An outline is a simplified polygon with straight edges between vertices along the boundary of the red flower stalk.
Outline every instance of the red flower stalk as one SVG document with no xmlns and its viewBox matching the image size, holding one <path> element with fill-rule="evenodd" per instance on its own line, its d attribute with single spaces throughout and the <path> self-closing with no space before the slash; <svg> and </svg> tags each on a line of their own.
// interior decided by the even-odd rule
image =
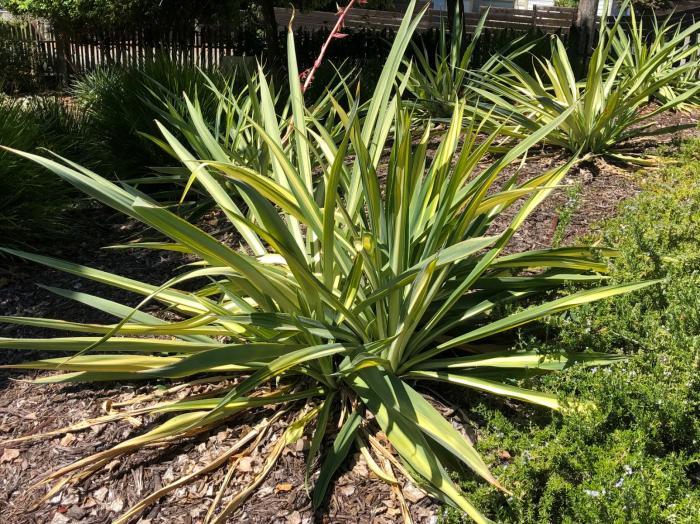
<svg viewBox="0 0 700 524">
<path fill-rule="evenodd" d="M 368 0 L 350 0 L 346 7 L 341 9 L 339 8 L 337 21 L 327 39 L 322 47 L 319 55 L 315 61 L 313 67 L 301 73 L 301 78 L 305 80 L 302 89 L 302 93 L 305 93 L 311 83 L 312 83 L 315 73 L 321 64 L 328 48 L 332 40 L 346 37 L 348 35 L 341 32 L 344 22 L 345 17 L 356 2 L 361 5 L 366 4 Z"/>
</svg>

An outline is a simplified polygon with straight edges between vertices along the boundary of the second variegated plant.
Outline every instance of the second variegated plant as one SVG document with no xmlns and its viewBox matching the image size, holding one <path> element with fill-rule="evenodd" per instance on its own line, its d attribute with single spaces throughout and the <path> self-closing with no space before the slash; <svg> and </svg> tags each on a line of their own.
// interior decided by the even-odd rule
<svg viewBox="0 0 700 524">
<path fill-rule="evenodd" d="M 521 139 L 530 133 L 556 121 L 560 122 L 542 142 L 588 157 L 602 155 L 625 161 L 643 164 L 656 162 L 637 155 L 638 140 L 658 136 L 695 126 L 691 124 L 664 126 L 655 120 L 659 116 L 686 106 L 696 100 L 700 91 L 700 83 L 691 77 L 697 74 L 697 46 L 691 44 L 685 48 L 685 39 L 700 28 L 700 23 L 686 29 L 670 25 L 656 26 L 658 33 L 649 45 L 644 31 L 633 22 L 629 28 L 624 12 L 629 5 L 628 0 L 621 5 L 622 11 L 610 28 L 601 32 L 582 79 L 578 79 L 566 46 L 557 35 L 552 38 L 550 59 L 533 58 L 537 67 L 532 75 L 507 57 L 502 58 L 502 69 L 496 74 L 483 75 L 472 89 L 481 97 L 480 108 L 505 134 Z M 657 106 L 648 107 L 652 98 L 661 101 Z M 559 119 L 563 111 L 569 115 L 566 119 Z"/>
</svg>

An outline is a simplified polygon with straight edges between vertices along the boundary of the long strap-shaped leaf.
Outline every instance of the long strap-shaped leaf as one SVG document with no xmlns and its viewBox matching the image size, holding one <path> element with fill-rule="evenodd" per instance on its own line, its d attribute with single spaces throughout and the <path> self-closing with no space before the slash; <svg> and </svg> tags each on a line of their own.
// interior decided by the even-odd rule
<svg viewBox="0 0 700 524">
<path fill-rule="evenodd" d="M 457 374 L 435 371 L 415 371 L 406 375 L 410 378 L 419 379 L 428 379 L 446 382 L 476 389 L 490 393 L 544 406 L 554 410 L 561 410 L 562 407 L 556 395 L 534 391 L 503 383 L 469 376 L 466 374 Z"/>
<path fill-rule="evenodd" d="M 354 439 L 355 434 L 359 426 L 362 419 L 358 411 L 354 410 L 350 414 L 338 433 L 334 441 L 332 448 L 326 453 L 326 457 L 321 467 L 320 474 L 316 482 L 313 493 L 312 500 L 314 508 L 318 508 L 322 503 L 331 479 L 335 473 L 347 456 Z"/>
<path fill-rule="evenodd" d="M 441 353 L 451 348 L 477 340 L 485 338 L 504 331 L 509 330 L 552 314 L 558 313 L 577 306 L 642 289 L 659 283 L 660 280 L 646 282 L 609 286 L 583 291 L 543 304 L 529 308 L 496 321 L 444 342 L 432 350 L 420 354 L 405 366 L 406 371 L 418 363 L 428 360 Z"/>
<path fill-rule="evenodd" d="M 180 378 L 203 372 L 207 372 L 220 366 L 249 364 L 253 362 L 268 362 L 284 355 L 290 354 L 299 349 L 299 345 L 291 344 L 265 343 L 251 343 L 247 344 L 233 344 L 197 353 L 173 362 L 164 362 L 162 367 L 148 369 L 143 373 L 155 377 Z"/>
<path fill-rule="evenodd" d="M 607 365 L 627 359 L 627 356 L 592 352 L 582 353 L 565 353 L 543 354 L 535 351 L 523 352 L 505 351 L 507 352 L 492 352 L 471 356 L 466 356 L 450 359 L 436 359 L 425 362 L 416 367 L 416 370 L 449 370 L 483 368 L 534 369 L 552 371 L 560 371 L 576 364 L 581 364 L 587 366 L 598 366 Z"/>
<path fill-rule="evenodd" d="M 240 215 L 241 211 L 221 185 L 201 165 L 169 131 L 161 124 L 157 122 L 160 131 L 163 135 L 174 152 L 180 160 L 202 184 L 215 201 L 219 204 L 226 215 L 232 212 L 236 213 Z M 259 256 L 266 252 L 265 248 L 254 233 L 244 228 L 239 229 L 241 234 L 255 254 Z M 203 126 L 202 122 L 197 121 L 195 125 Z M 203 131 L 209 132 L 205 128 Z M 190 110 L 193 112 L 194 108 Z"/>
<path fill-rule="evenodd" d="M 145 353 L 193 353 L 210 350 L 221 346 L 221 342 L 208 343 L 190 342 L 149 338 L 111 337 L 100 345 L 101 350 L 108 351 L 140 352 Z M 58 337 L 54 338 L 24 338 L 20 339 L 6 338 L 0 338 L 0 348 L 6 349 L 45 351 L 63 351 L 78 352 L 99 341 L 101 337 Z"/>
<path fill-rule="evenodd" d="M 132 292 L 144 296 L 148 296 L 158 290 L 158 286 L 156 286 L 100 270 L 50 257 L 26 252 L 19 250 L 0 247 L 0 251 L 71 274 Z M 173 289 L 165 289 L 157 293 L 155 298 L 159 301 L 186 312 L 202 313 L 207 311 L 206 307 L 191 294 Z"/>
<path fill-rule="evenodd" d="M 131 314 L 131 320 L 146 325 L 167 325 L 168 322 L 157 317 L 141 311 L 133 312 L 133 309 L 125 305 L 93 295 L 72 290 L 41 285 L 38 286 L 55 294 L 72 300 L 118 317 L 123 318 Z M 178 338 L 194 342 L 213 343 L 217 343 L 214 339 L 204 336 L 178 336 Z"/>
<path fill-rule="evenodd" d="M 441 498 L 453 504 L 469 515 L 476 522 L 480 524 L 486 524 L 491 522 L 463 496 L 448 474 L 416 423 L 408 419 L 399 411 L 391 407 L 393 403 L 392 399 L 381 396 L 356 375 L 352 386 L 365 405 L 374 415 L 377 422 L 401 457 L 411 466 L 413 470 L 430 484 Z M 410 410 L 410 405 L 405 407 Z"/>
<path fill-rule="evenodd" d="M 455 455 L 476 473 L 490 483 L 500 488 L 500 484 L 492 475 L 487 466 L 468 440 L 463 436 L 434 408 L 427 402 L 425 398 L 403 381 L 386 372 L 375 367 L 362 369 L 358 373 L 359 379 L 363 382 L 389 407 L 395 410 Z M 354 385 L 355 380 L 351 379 Z"/>
</svg>

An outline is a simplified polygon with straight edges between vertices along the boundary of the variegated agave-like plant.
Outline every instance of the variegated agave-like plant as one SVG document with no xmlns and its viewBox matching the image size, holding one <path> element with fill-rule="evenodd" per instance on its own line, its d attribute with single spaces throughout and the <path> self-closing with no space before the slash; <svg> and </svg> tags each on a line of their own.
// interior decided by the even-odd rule
<svg viewBox="0 0 700 524">
<path fill-rule="evenodd" d="M 519 184 L 513 179 L 496 191 L 492 186 L 507 166 L 561 122 L 556 120 L 531 135 L 483 170 L 478 168 L 495 137 L 478 142 L 479 128 L 462 129 L 464 107 L 456 103 L 451 125 L 431 160 L 428 154 L 430 126 L 414 141 L 410 114 L 404 110 L 393 85 L 416 21 L 411 3 L 369 106 L 360 119 L 356 105 L 335 108 L 345 130 L 338 144 L 305 107 L 298 79 L 293 38 L 289 36 L 289 72 L 292 114 L 289 126 L 280 121 L 263 77 L 259 96 L 262 121 L 248 121 L 265 145 L 270 161 L 264 173 L 229 159 L 192 103 L 189 114 L 198 132 L 198 143 L 209 147 L 210 159 L 197 159 L 164 128 L 165 140 L 191 172 L 190 182 L 208 193 L 239 233 L 246 250 L 235 250 L 130 187 L 121 187 L 69 161 L 19 153 L 39 163 L 94 198 L 160 232 L 170 241 L 140 246 L 190 253 L 199 262 L 159 287 L 37 254 L 4 250 L 26 259 L 144 296 L 135 308 L 73 291 L 56 291 L 121 318 L 115 325 L 97 325 L 46 319 L 3 317 L 1 321 L 98 335 L 40 339 L 1 339 L 0 348 L 74 352 L 68 357 L 43 359 L 12 367 L 62 371 L 36 380 L 41 383 L 129 380 L 177 380 L 195 384 L 203 374 L 240 378 L 233 386 L 208 396 L 156 402 L 145 407 L 121 411 L 64 430 L 140 415 L 169 413 L 172 417 L 148 432 L 66 466 L 46 477 L 45 482 L 59 480 L 54 489 L 97 471 L 118 455 L 218 427 L 242 411 L 267 406 L 289 405 L 293 416 L 254 483 L 224 506 L 213 521 L 222 522 L 272 466 L 285 445 L 297 439 L 308 425 L 314 427 L 308 458 L 309 467 L 323 455 L 312 499 L 318 508 L 334 474 L 355 444 L 378 476 L 395 484 L 397 471 L 413 479 L 438 498 L 460 508 L 478 522 L 489 521 L 463 496 L 439 458 L 448 451 L 491 485 L 502 488 L 474 447 L 419 393 L 422 381 L 439 381 L 561 410 L 565 405 L 555 395 L 521 388 L 512 379 L 525 370 L 558 371 L 576 362 L 606 364 L 618 357 L 590 353 L 546 355 L 495 348 L 488 338 L 572 307 L 638 289 L 649 283 L 599 287 L 543 300 L 497 319 L 493 311 L 573 282 L 599 284 L 608 266 L 590 248 L 557 248 L 506 255 L 503 251 L 518 228 L 564 177 L 568 164 Z M 194 473 L 165 487 L 128 510 L 118 521 L 125 522 L 169 491 L 192 478 Z M 264 434 L 264 422 L 201 472 L 208 471 Z M 178 321 L 165 320 L 140 310 L 152 300 L 181 315 Z M 517 202 L 522 204 L 504 230 L 494 231 L 492 222 Z M 341 428 L 328 449 L 321 453 L 327 426 L 332 419 Z M 393 137 L 384 183 L 378 174 L 389 137 Z M 193 292 L 181 289 L 182 283 L 205 277 L 211 282 Z M 385 434 L 399 458 L 371 434 L 379 429 Z M 232 182 L 236 194 L 224 190 L 223 181 Z"/>
<path fill-rule="evenodd" d="M 688 108 L 699 104 L 698 86 L 700 86 L 700 44 L 695 37 L 700 30 L 700 22 L 686 24 L 682 21 L 672 23 L 670 15 L 661 22 L 653 12 L 650 20 L 638 16 L 632 8 L 626 24 L 617 26 L 615 32 L 609 35 L 612 45 L 611 62 L 614 66 L 619 61 L 623 61 L 618 74 L 622 81 L 627 78 L 643 80 L 637 82 L 638 89 L 663 106 L 684 95 L 686 100 L 677 107 Z M 650 74 L 642 76 L 648 70 Z"/>
<path fill-rule="evenodd" d="M 566 149 L 573 154 L 590 156 L 601 155 L 640 164 L 654 164 L 655 160 L 639 157 L 628 141 L 677 131 L 695 124 L 656 127 L 654 117 L 689 104 L 700 92 L 700 83 L 686 83 L 687 90 L 680 90 L 675 87 L 688 75 L 697 71 L 697 57 L 678 52 L 678 46 L 689 33 L 681 32 L 674 39 L 676 44 L 653 47 L 648 57 L 641 41 L 636 41 L 638 29 L 633 27 L 630 37 L 625 36 L 630 29 L 623 26 L 624 16 L 620 14 L 611 28 L 600 32 L 599 40 L 587 66 L 585 77 L 578 81 L 565 44 L 557 36 L 553 37 L 550 60 L 534 57 L 539 68 L 532 75 L 507 57 L 502 58 L 503 69 L 496 75 L 486 75 L 472 88 L 481 98 L 479 111 L 501 126 L 501 133 L 521 139 L 534 131 L 555 121 L 561 122 L 543 139 L 544 143 Z M 649 99 L 662 95 L 666 97 L 661 105 L 647 111 Z M 683 66 L 675 61 L 676 57 L 689 60 Z M 630 2 L 624 2 L 621 8 L 623 12 Z M 569 116 L 560 121 L 563 111 Z"/>
<path fill-rule="evenodd" d="M 399 72 L 400 77 L 405 78 L 406 90 L 413 98 L 409 104 L 418 116 L 428 116 L 434 119 L 450 118 L 456 101 L 476 102 L 478 97 L 473 89 L 482 78 L 497 75 L 503 70 L 502 56 L 513 62 L 536 46 L 535 42 L 524 37 L 518 37 L 499 53 L 495 53 L 477 68 L 472 63 L 489 13 L 486 9 L 470 37 L 469 43 L 465 46 L 461 18 L 457 13 L 454 17 L 453 26 L 449 34 L 443 22 L 439 30 L 437 48 L 430 52 L 425 45 L 420 46 L 413 44 L 413 58 L 405 61 L 405 73 Z"/>
</svg>

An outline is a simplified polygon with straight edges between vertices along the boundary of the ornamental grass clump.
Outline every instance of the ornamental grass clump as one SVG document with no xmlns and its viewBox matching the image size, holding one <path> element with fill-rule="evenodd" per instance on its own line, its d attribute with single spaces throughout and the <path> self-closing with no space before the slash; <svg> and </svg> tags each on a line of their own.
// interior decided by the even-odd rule
<svg viewBox="0 0 700 524">
<path fill-rule="evenodd" d="M 139 177 L 149 166 L 163 166 L 169 157 L 140 134 L 157 132 L 153 119 L 160 118 L 161 101 L 166 101 L 178 110 L 182 109 L 181 93 L 198 93 L 203 112 L 208 119 L 214 116 L 218 99 L 205 87 L 212 83 L 221 89 L 228 83 L 237 83 L 241 87 L 245 85 L 245 79 L 241 79 L 241 75 L 226 75 L 216 70 L 207 71 L 206 75 L 195 66 L 178 63 L 163 55 L 157 55 L 153 60 L 136 67 L 100 67 L 81 76 L 71 85 L 71 92 L 77 105 L 89 115 L 92 128 L 91 133 L 104 143 L 119 171 L 120 179 Z"/>
<path fill-rule="evenodd" d="M 175 103 L 166 96 L 158 97 L 151 103 L 161 124 L 185 142 L 196 157 L 236 163 L 260 171 L 265 171 L 270 161 L 264 142 L 251 122 L 265 126 L 263 110 L 272 108 L 276 113 L 286 116 L 291 112 L 291 100 L 286 90 L 277 89 L 267 81 L 263 84 L 259 81 L 264 72 L 260 69 L 253 72 L 243 71 L 246 80 L 240 88 L 240 81 L 225 82 L 222 87 L 202 73 L 204 85 L 202 90 L 215 99 L 210 110 L 204 110 L 196 92 L 180 96 Z M 352 71 L 346 74 L 335 72 L 324 93 L 306 106 L 305 119 L 307 123 L 320 123 L 320 127 L 338 143 L 342 140 L 344 129 L 342 123 L 338 121 L 332 100 L 343 100 L 344 91 L 356 73 Z M 151 176 L 128 181 L 143 184 L 174 184 L 180 188 L 186 186 L 191 171 L 185 166 L 154 169 L 155 173 Z M 178 153 L 159 135 L 143 134 L 179 162 Z M 286 118 L 279 118 L 280 132 L 286 143 L 289 123 Z M 203 208 L 212 200 L 206 193 L 199 191 Z M 263 96 L 272 103 L 263 108 L 258 101 Z M 204 128 L 209 131 L 201 133 Z"/>
<path fill-rule="evenodd" d="M 19 247 L 26 249 L 53 242 L 62 242 L 80 229 L 78 223 L 71 224 L 71 218 L 80 216 L 84 201 L 70 186 L 38 166 L 6 151 L 0 150 L 0 241 L 5 246 Z M 6 98 L 0 95 L 0 145 L 28 151 L 35 151 L 41 148 L 49 149 L 68 156 L 79 156 L 83 162 L 89 162 L 91 167 L 105 164 L 100 144 L 89 141 L 90 133 L 89 118 L 57 97 L 30 97 L 22 99 Z"/>
<path fill-rule="evenodd" d="M 196 158 L 164 127 L 163 137 L 191 173 L 191 183 L 207 192 L 240 235 L 243 251 L 232 248 L 130 187 L 119 186 L 67 160 L 17 152 L 41 164 L 92 197 L 161 233 L 168 241 L 143 244 L 142 248 L 182 251 L 197 261 L 159 287 L 54 258 L 7 249 L 7 253 L 144 296 L 135 308 L 69 290 L 54 290 L 121 318 L 117 323 L 104 325 L 35 318 L 4 317 L 1 322 L 78 332 L 79 336 L 48 339 L 0 339 L 0 346 L 17 350 L 68 351 L 72 356 L 42 359 L 8 367 L 60 371 L 34 380 L 38 384 L 127 380 L 180 381 L 186 385 L 206 379 L 221 382 L 212 392 L 115 412 L 51 434 L 141 415 L 169 415 L 151 430 L 50 473 L 41 483 L 56 482 L 49 497 L 68 482 L 82 480 L 119 456 L 155 444 L 165 444 L 219 427 L 244 411 L 269 407 L 276 410 L 229 450 L 198 471 L 171 483 L 129 509 L 117 522 L 126 522 L 164 495 L 265 437 L 273 421 L 287 424 L 283 434 L 271 445 L 261 473 L 224 505 L 217 496 L 207 519 L 222 523 L 271 469 L 284 448 L 308 430 L 312 435 L 307 460 L 314 507 L 319 507 L 334 475 L 354 446 L 360 449 L 375 475 L 397 486 L 399 475 L 408 477 L 442 501 L 459 508 L 477 522 L 489 521 L 464 497 L 447 472 L 443 459 L 450 454 L 491 485 L 504 490 L 472 445 L 420 392 L 422 382 L 444 382 L 569 413 L 586 407 L 553 395 L 519 387 L 513 379 L 528 371 L 555 372 L 577 363 L 601 365 L 617 361 L 619 356 L 591 353 L 540 354 L 494 346 L 493 336 L 573 307 L 645 287 L 649 282 L 601 287 L 612 250 L 571 247 L 506 254 L 502 251 L 525 220 L 565 176 L 570 164 L 553 169 L 520 184 L 513 178 L 498 190 L 493 187 L 503 170 L 562 122 L 555 119 L 483 169 L 478 168 L 495 136 L 478 143 L 479 126 L 463 129 L 464 106 L 456 104 L 448 130 L 433 157 L 428 154 L 430 125 L 415 140 L 411 118 L 393 88 L 403 55 L 420 15 L 414 18 L 412 1 L 363 119 L 358 116 L 358 102 L 335 108 L 345 131 L 338 145 L 318 121 L 308 122 L 297 69 L 292 33 L 289 37 L 290 124 L 277 115 L 263 74 L 257 99 L 264 122 L 248 121 L 263 142 L 270 160 L 263 172 L 229 161 Z M 180 317 L 169 321 L 142 310 L 154 301 Z M 505 228 L 496 232 L 491 225 L 517 202 L 521 204 Z M 554 294 L 562 285 L 576 283 L 590 287 L 572 294 Z M 391 140 L 385 178 L 380 180 L 380 160 Z M 202 141 L 212 140 L 209 128 L 199 126 Z M 375 436 L 382 431 L 396 453 Z M 327 440 L 330 424 L 341 429 Z M 508 304 L 506 316 L 494 314 Z M 319 458 L 319 476 L 311 475 Z"/>
</svg>

